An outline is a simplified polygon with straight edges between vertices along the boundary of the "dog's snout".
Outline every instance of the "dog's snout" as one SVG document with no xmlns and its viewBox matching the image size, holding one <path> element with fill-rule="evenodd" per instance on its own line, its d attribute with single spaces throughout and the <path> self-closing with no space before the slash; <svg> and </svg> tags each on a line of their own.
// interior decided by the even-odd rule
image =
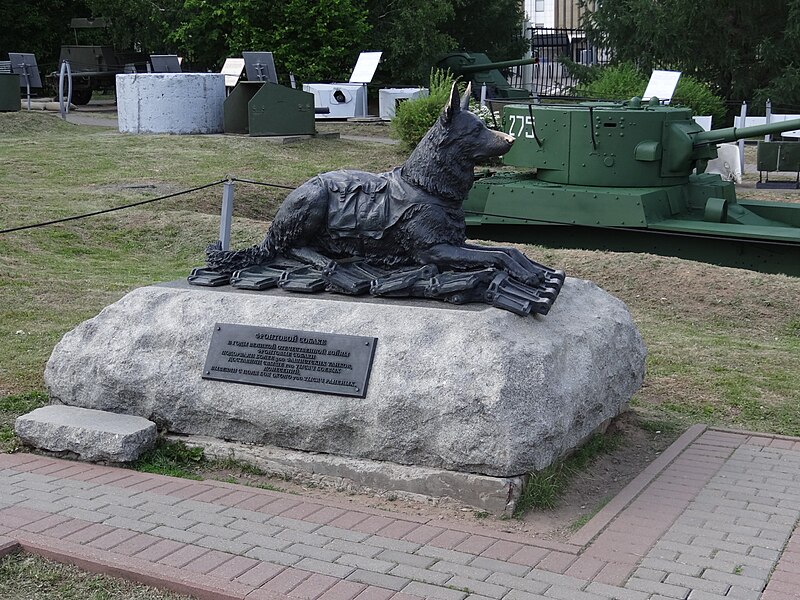
<svg viewBox="0 0 800 600">
<path fill-rule="evenodd" d="M 514 137 L 510 135 L 503 132 L 499 132 L 502 140 L 504 141 L 510 146 L 514 143 L 515 139 Z"/>
</svg>

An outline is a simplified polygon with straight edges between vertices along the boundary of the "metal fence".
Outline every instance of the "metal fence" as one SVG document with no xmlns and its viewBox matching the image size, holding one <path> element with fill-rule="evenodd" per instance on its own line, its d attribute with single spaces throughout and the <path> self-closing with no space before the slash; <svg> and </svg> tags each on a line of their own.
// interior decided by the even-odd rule
<svg viewBox="0 0 800 600">
<path fill-rule="evenodd" d="M 539 60 L 536 64 L 513 68 L 509 75 L 509 81 L 513 86 L 527 89 L 540 97 L 565 97 L 572 96 L 576 81 L 571 77 L 561 61 L 565 58 L 582 65 L 606 64 L 609 59 L 605 51 L 592 47 L 587 40 L 585 31 L 581 29 L 559 28 L 530 28 L 528 31 L 531 42 L 531 55 Z"/>
</svg>

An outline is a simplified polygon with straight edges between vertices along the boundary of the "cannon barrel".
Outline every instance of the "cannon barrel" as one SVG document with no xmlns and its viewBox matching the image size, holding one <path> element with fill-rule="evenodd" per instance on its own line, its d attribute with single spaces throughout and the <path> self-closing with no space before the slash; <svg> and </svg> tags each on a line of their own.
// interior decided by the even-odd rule
<svg viewBox="0 0 800 600">
<path fill-rule="evenodd" d="M 452 64 L 448 62 L 449 67 L 458 74 L 464 74 L 480 72 L 517 66 L 536 63 L 537 58 L 526 58 L 520 59 L 496 62 L 468 64 Z"/>
<path fill-rule="evenodd" d="M 756 137 L 780 133 L 797 129 L 800 129 L 800 119 L 793 119 L 768 124 L 745 127 L 733 127 L 701 132 L 695 135 L 693 141 L 693 146 L 730 142 L 750 137 Z"/>
</svg>

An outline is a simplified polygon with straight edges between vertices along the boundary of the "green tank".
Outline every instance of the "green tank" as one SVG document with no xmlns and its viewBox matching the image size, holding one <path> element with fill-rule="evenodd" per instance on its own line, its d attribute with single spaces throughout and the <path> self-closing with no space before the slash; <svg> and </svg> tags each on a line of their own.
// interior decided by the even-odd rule
<svg viewBox="0 0 800 600">
<path fill-rule="evenodd" d="M 646 252 L 768 272 L 800 275 L 800 204 L 737 199 L 734 183 L 704 172 L 708 161 L 717 157 L 717 144 L 800 128 L 800 119 L 760 126 L 705 131 L 693 121 L 691 109 L 659 105 L 657 98 L 645 103 L 637 97 L 626 103 L 587 103 L 571 105 L 505 105 L 501 119 L 503 130 L 517 139 L 502 161 L 516 170 L 479 178 L 474 185 L 464 206 L 470 238 L 542 244 L 549 246 Z"/>
<path fill-rule="evenodd" d="M 487 85 L 487 94 L 489 98 L 510 99 L 526 99 L 532 95 L 528 90 L 511 86 L 500 70 L 512 67 L 536 63 L 537 59 L 529 58 L 497 62 L 492 62 L 486 54 L 480 53 L 454 52 L 436 57 L 436 67 L 442 70 L 448 70 L 455 76 L 466 82 L 471 82 L 473 91 L 479 93 L 483 85 Z"/>
</svg>

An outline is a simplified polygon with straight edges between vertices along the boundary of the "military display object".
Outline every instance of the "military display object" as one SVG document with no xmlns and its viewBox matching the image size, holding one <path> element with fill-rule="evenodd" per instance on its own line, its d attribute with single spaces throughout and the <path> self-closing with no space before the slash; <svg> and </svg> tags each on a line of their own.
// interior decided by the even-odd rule
<svg viewBox="0 0 800 600">
<path fill-rule="evenodd" d="M 73 87 L 72 102 L 78 105 L 87 105 L 91 99 L 93 90 L 104 89 L 114 89 L 116 74 L 126 72 L 126 68 L 132 72 L 147 72 L 148 58 L 146 54 L 134 51 L 119 52 L 109 45 L 79 45 L 77 31 L 85 29 L 104 29 L 110 26 L 109 20 L 99 17 L 97 18 L 72 18 L 70 25 L 75 33 L 76 45 L 61 45 L 59 64 L 65 61 L 69 61 L 74 80 Z M 59 72 L 54 70 L 49 77 L 57 84 Z"/>
<path fill-rule="evenodd" d="M 335 171 L 316 176 L 289 194 L 279 209 L 262 244 L 238 251 L 225 251 L 217 243 L 208 250 L 208 269 L 196 269 L 189 278 L 190 283 L 201 285 L 231 284 L 246 289 L 264 289 L 275 285 L 290 291 L 313 292 L 326 290 L 344 294 L 435 298 L 455 303 L 483 301 L 522 315 L 548 313 L 562 286 L 565 274 L 531 261 L 517 249 L 466 244 L 463 202 L 474 180 L 474 167 L 478 161 L 507 153 L 515 140 L 512 136 L 488 129 L 467 107 L 471 87 L 460 101 L 454 84 L 449 101 L 438 119 L 404 164 L 387 173 L 375 174 L 358 171 Z"/>
<path fill-rule="evenodd" d="M 486 54 L 480 53 L 457 52 L 442 55 L 437 58 L 435 66 L 444 71 L 449 70 L 456 77 L 463 81 L 470 82 L 476 91 L 480 90 L 483 85 L 487 85 L 487 97 L 503 99 L 523 99 L 528 98 L 532 95 L 528 90 L 511 86 L 500 69 L 536 63 L 538 59 L 530 58 L 497 62 L 492 62 Z"/>
<path fill-rule="evenodd" d="M 769 272 L 800 275 L 800 204 L 737 199 L 734 184 L 704 171 L 707 161 L 717 157 L 716 144 L 800 128 L 800 119 L 753 127 L 705 131 L 692 120 L 689 108 L 662 106 L 655 98 L 646 103 L 637 97 L 626 103 L 587 103 L 571 105 L 505 105 L 502 116 L 502 129 L 517 139 L 502 161 L 520 170 L 478 179 L 464 205 L 470 238 L 535 243 L 563 247 L 649 252 Z"/>
</svg>

